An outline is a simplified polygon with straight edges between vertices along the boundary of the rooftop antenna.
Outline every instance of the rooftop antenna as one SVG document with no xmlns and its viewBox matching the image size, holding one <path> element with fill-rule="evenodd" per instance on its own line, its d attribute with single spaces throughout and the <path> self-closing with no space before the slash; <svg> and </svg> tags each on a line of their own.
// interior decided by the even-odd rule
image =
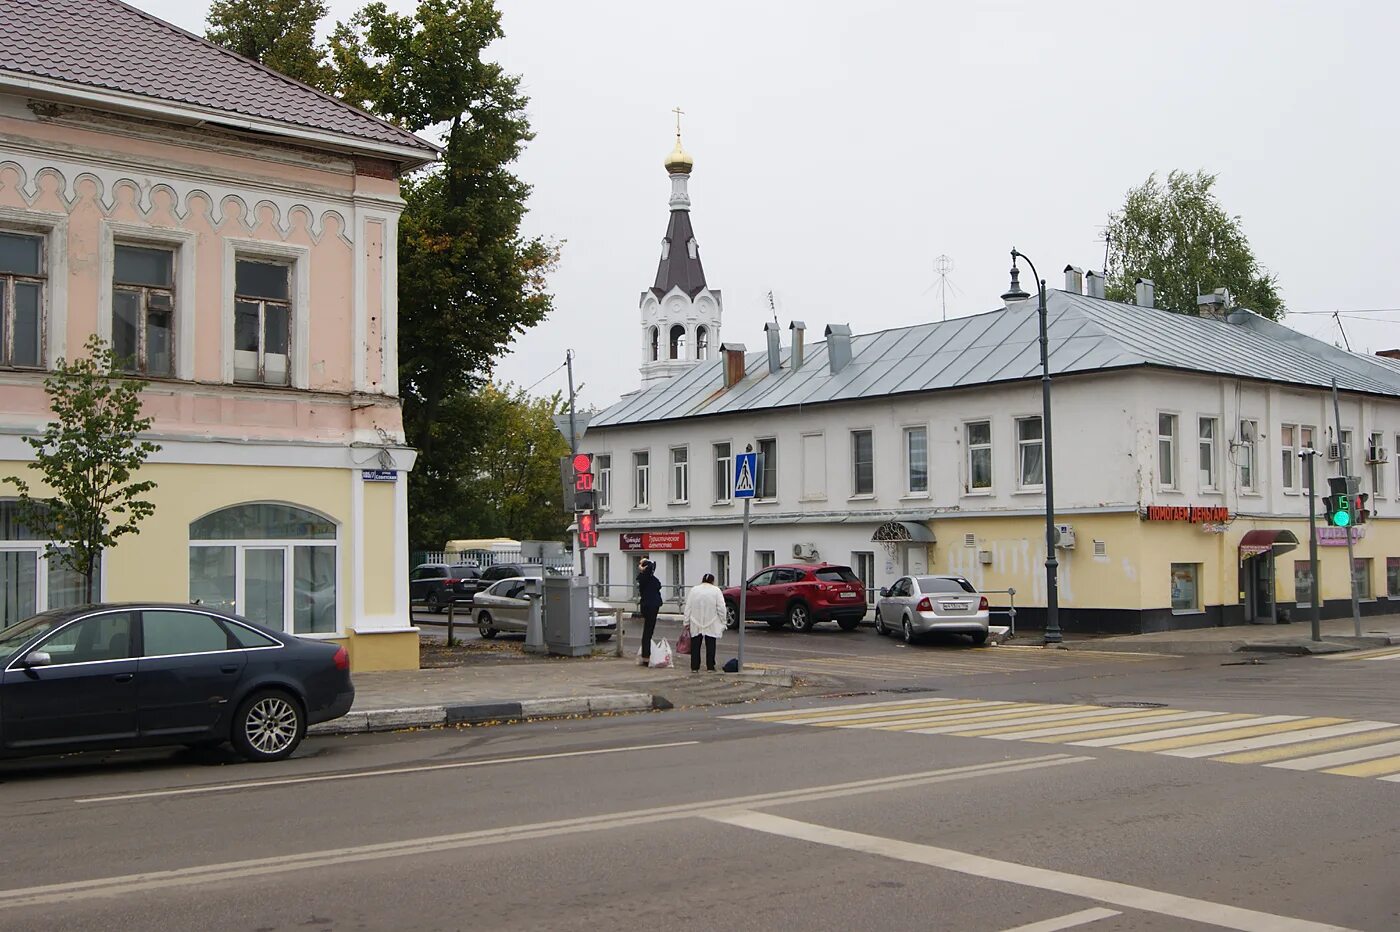
<svg viewBox="0 0 1400 932">
<path fill-rule="evenodd" d="M 947 292 L 950 285 L 948 277 L 954 267 L 954 263 L 951 257 L 945 254 L 941 254 L 934 260 L 934 268 L 940 277 L 937 285 L 940 294 L 941 312 L 942 321 L 947 321 L 946 304 Z"/>
<path fill-rule="evenodd" d="M 1339 312 L 1334 311 L 1332 316 L 1333 316 L 1348 351 L 1351 351 L 1351 347 L 1341 320 Z"/>
<path fill-rule="evenodd" d="M 766 299 L 775 324 L 778 324 L 778 314 L 776 309 L 777 299 L 773 290 L 766 291 Z"/>
</svg>

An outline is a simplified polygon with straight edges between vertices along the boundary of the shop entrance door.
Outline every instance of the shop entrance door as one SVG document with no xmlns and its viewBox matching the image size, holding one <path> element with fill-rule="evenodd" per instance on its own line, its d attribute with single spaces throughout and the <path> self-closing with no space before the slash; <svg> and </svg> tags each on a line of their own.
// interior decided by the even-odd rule
<svg viewBox="0 0 1400 932">
<path fill-rule="evenodd" d="M 1241 569 L 1241 587 L 1245 594 L 1245 622 L 1255 624 L 1277 624 L 1275 589 L 1276 585 L 1274 553 L 1270 551 L 1253 555 L 1244 559 Z"/>
</svg>

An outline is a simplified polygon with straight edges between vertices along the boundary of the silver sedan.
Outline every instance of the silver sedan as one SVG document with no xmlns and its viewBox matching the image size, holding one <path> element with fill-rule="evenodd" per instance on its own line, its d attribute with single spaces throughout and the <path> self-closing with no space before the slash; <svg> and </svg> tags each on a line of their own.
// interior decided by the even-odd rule
<svg viewBox="0 0 1400 932">
<path fill-rule="evenodd" d="M 484 638 L 493 638 L 500 632 L 526 633 L 529 611 L 529 601 L 525 595 L 526 583 L 539 581 L 518 577 L 500 580 L 475 595 L 472 610 L 480 635 Z M 616 618 L 611 605 L 590 594 L 591 607 L 590 618 L 597 641 L 608 641 L 616 629 Z"/>
<path fill-rule="evenodd" d="M 961 576 L 946 575 L 903 576 L 887 588 L 881 589 L 875 616 L 876 633 L 883 635 L 900 632 L 907 643 L 912 643 L 926 635 L 936 633 L 962 634 L 970 636 L 974 644 L 983 645 L 988 638 L 989 606 L 986 597 L 979 594 L 971 583 Z"/>
</svg>

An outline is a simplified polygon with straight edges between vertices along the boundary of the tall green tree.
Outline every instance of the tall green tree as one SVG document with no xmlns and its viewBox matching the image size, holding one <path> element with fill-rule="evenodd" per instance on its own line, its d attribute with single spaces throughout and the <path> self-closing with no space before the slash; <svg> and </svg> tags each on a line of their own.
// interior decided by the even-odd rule
<svg viewBox="0 0 1400 932">
<path fill-rule="evenodd" d="M 44 384 L 54 417 L 40 436 L 23 438 L 35 450 L 36 458 L 28 467 L 39 472 L 51 494 L 34 496 L 28 482 L 16 476 L 6 479 L 19 490 L 18 507 L 20 520 L 29 530 L 50 541 L 47 557 L 58 560 L 84 579 L 86 601 L 93 601 L 96 572 L 101 554 L 127 535 L 139 533 L 138 524 L 154 512 L 154 505 L 143 497 L 157 486 L 152 480 L 136 480 L 136 472 L 160 446 L 139 437 L 151 427 L 152 419 L 141 415 L 140 393 L 147 383 L 125 377 L 106 342 L 94 335 L 85 343 L 86 356 L 71 360 L 61 359 Z"/>
<path fill-rule="evenodd" d="M 208 9 L 206 39 L 318 89 L 329 90 L 336 84 L 334 72 L 327 63 L 327 50 L 316 41 L 316 27 L 328 10 L 323 0 L 215 0 Z"/>
<path fill-rule="evenodd" d="M 1200 170 L 1194 174 L 1173 170 L 1162 184 L 1155 174 L 1128 192 L 1123 207 L 1109 216 L 1106 295 L 1113 300 L 1133 301 L 1137 277 L 1154 281 L 1156 307 L 1191 314 L 1197 313 L 1197 297 L 1222 286 L 1228 288 L 1238 305 L 1275 320 L 1285 312 L 1275 276 L 1267 272 L 1256 259 L 1238 217 L 1227 213 L 1212 191 L 1217 176 Z"/>
</svg>

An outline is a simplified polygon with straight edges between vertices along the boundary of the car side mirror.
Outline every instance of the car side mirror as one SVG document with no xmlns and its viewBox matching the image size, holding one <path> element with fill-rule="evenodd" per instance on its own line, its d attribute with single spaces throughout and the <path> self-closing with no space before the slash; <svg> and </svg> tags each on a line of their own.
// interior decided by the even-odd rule
<svg viewBox="0 0 1400 932">
<path fill-rule="evenodd" d="M 35 650 L 29 653 L 25 657 L 22 664 L 25 668 L 48 666 L 52 664 L 52 656 L 46 651 Z"/>
<path fill-rule="evenodd" d="M 882 587 L 879 591 L 880 596 L 883 598 L 888 598 L 891 591 L 889 587 Z"/>
</svg>

